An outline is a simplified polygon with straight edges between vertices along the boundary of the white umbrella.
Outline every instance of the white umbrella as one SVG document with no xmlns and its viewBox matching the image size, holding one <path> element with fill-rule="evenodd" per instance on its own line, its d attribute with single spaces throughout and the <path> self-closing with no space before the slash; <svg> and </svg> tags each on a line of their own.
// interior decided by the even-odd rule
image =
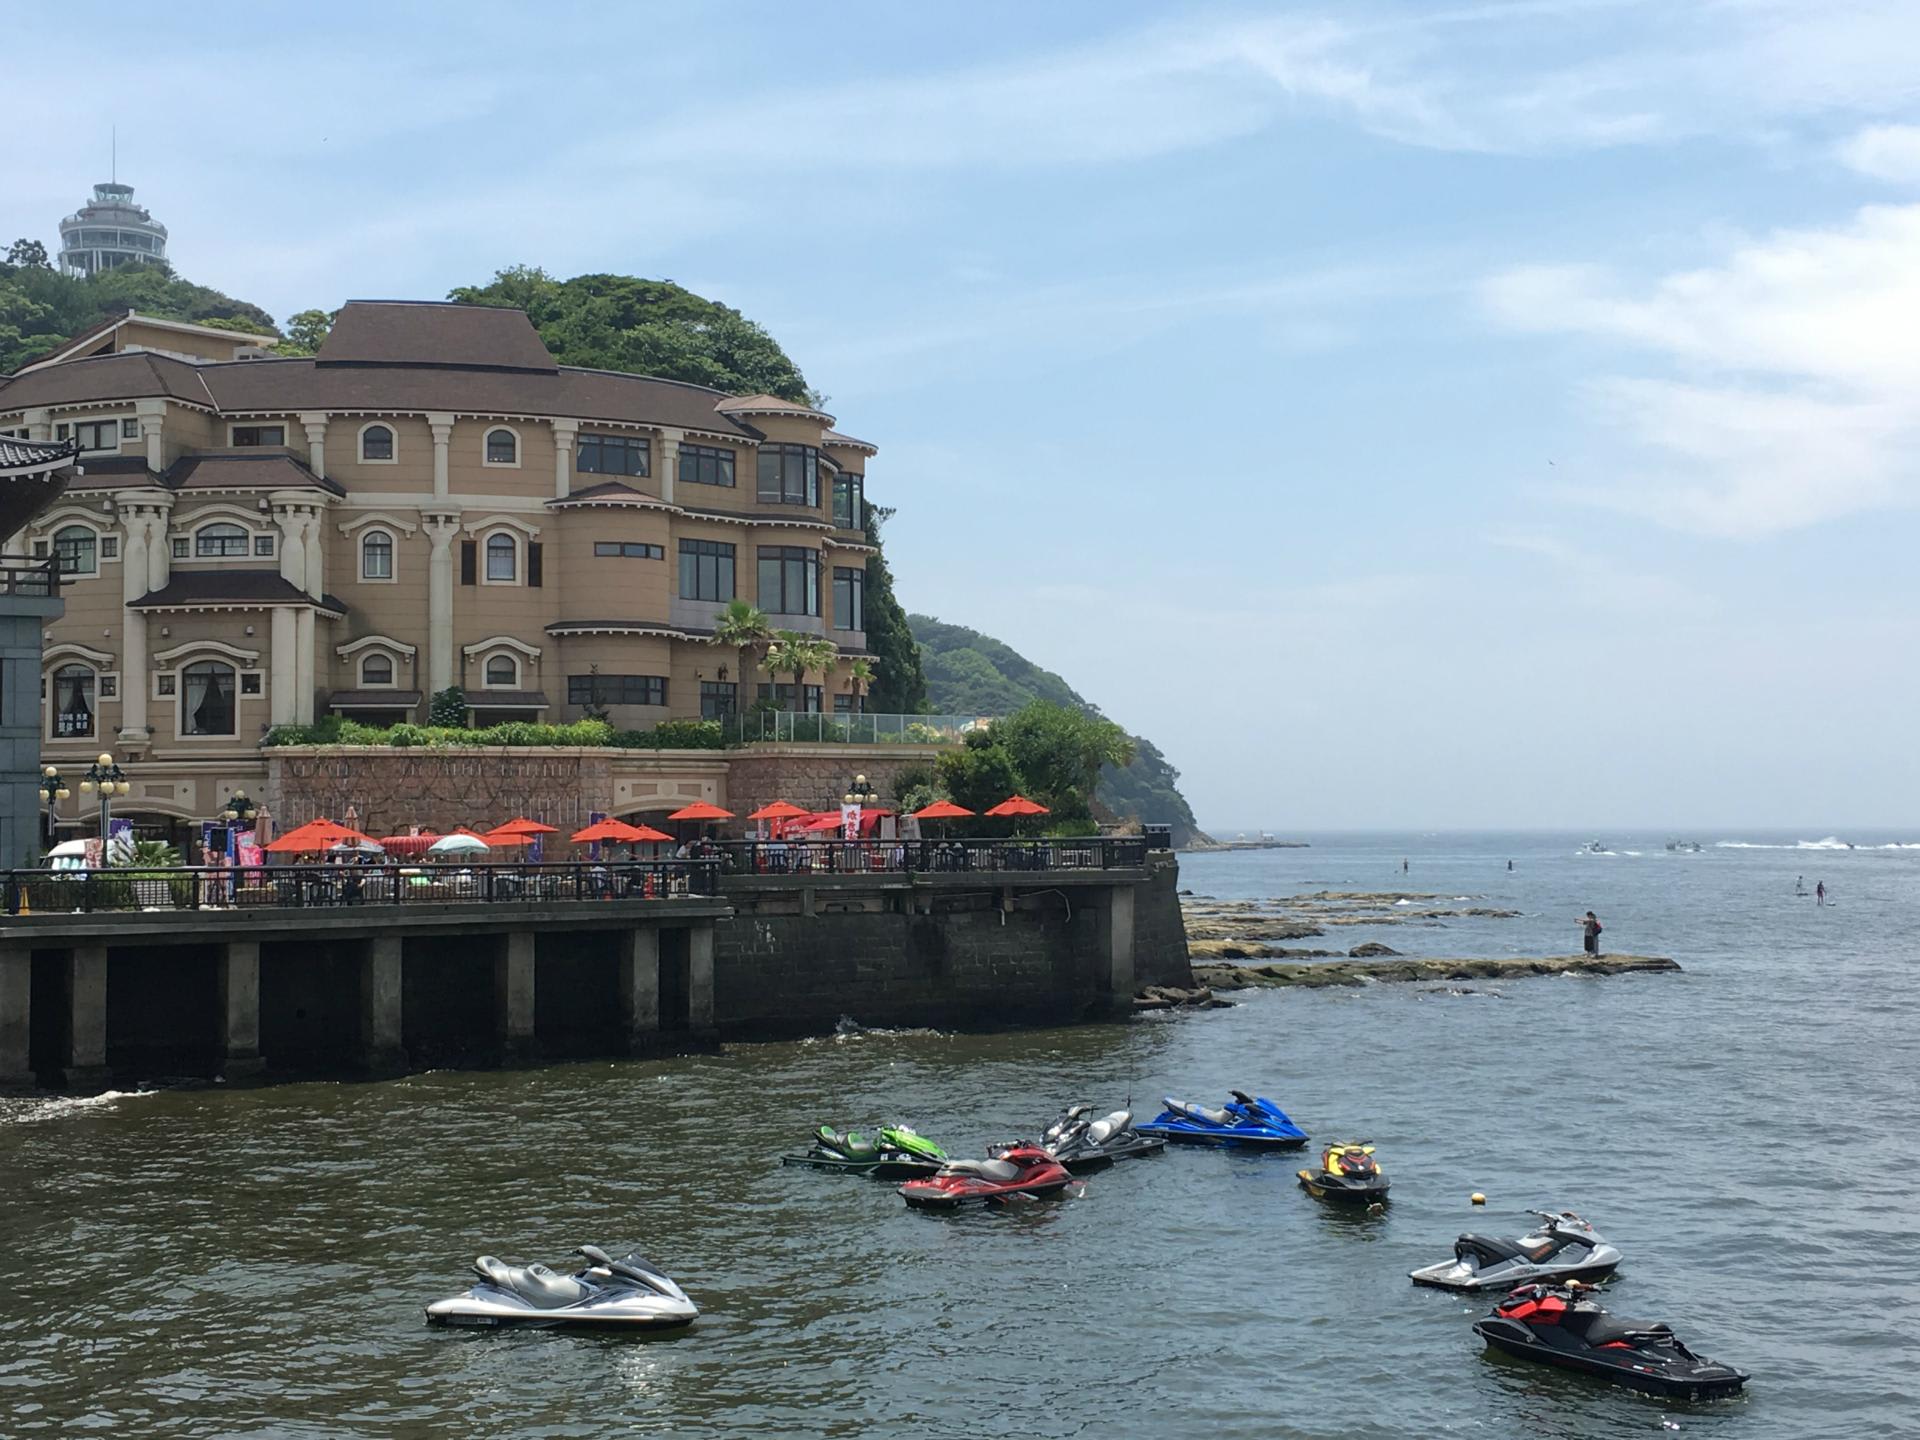
<svg viewBox="0 0 1920 1440">
<path fill-rule="evenodd" d="M 333 852 L 338 853 L 352 852 L 372 854 L 385 852 L 383 847 L 372 839 L 362 841 L 344 840 L 330 847 Z"/>
<path fill-rule="evenodd" d="M 486 842 L 477 836 L 456 833 L 441 837 L 429 847 L 429 853 L 442 854 L 462 854 L 485 853 L 491 849 Z"/>
<path fill-rule="evenodd" d="M 86 853 L 86 842 L 84 838 L 75 838 L 57 844 L 47 852 L 48 858 L 81 857 Z"/>
</svg>

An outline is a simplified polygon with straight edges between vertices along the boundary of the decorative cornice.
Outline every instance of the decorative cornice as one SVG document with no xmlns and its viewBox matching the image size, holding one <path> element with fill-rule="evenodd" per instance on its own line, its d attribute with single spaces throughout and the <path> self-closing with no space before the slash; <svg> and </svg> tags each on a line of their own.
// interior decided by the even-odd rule
<svg viewBox="0 0 1920 1440">
<path fill-rule="evenodd" d="M 150 659 L 157 664 L 167 664 L 187 654 L 206 651 L 216 652 L 231 658 L 240 660 L 251 666 L 257 665 L 261 652 L 257 650 L 247 650 L 215 639 L 191 640 L 167 650 L 153 653 Z"/>
</svg>

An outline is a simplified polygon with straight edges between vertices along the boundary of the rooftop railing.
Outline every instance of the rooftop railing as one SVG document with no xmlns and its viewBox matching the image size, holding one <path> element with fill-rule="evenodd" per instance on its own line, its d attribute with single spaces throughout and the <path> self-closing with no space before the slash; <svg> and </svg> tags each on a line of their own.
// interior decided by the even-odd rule
<svg viewBox="0 0 1920 1440">
<path fill-rule="evenodd" d="M 14 870 L 3 872 L 7 914 L 290 909 L 424 905 L 531 905 L 567 901 L 648 900 L 711 896 L 718 893 L 718 861 L 672 859 L 649 861 L 616 860 L 559 864 L 380 864 L 224 866 L 76 871 Z"/>
<path fill-rule="evenodd" d="M 978 873 L 983 874 L 1114 870 L 1145 866 L 1146 840 L 1141 836 L 1034 839 L 805 840 L 717 842 L 723 874 L 732 875 Z"/>
<path fill-rule="evenodd" d="M 987 727 L 993 717 L 964 715 L 833 713 L 760 710 L 723 718 L 723 732 L 727 743 L 951 744 L 960 742 L 969 732 Z"/>
<path fill-rule="evenodd" d="M 60 583 L 57 562 L 50 558 L 43 560 L 0 559 L 0 594 L 42 598 L 58 596 Z"/>
</svg>

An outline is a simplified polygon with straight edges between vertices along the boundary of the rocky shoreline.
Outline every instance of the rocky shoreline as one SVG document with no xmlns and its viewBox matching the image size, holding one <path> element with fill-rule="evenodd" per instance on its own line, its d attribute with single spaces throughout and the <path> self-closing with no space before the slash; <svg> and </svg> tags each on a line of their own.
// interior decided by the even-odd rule
<svg viewBox="0 0 1920 1440">
<path fill-rule="evenodd" d="M 1555 957 L 1446 958 L 1375 960 L 1301 964 L 1279 963 L 1248 966 L 1194 965 L 1195 984 L 1209 992 L 1264 987 L 1324 988 L 1372 983 L 1501 979 L 1570 974 L 1600 976 L 1647 972 L 1679 972 L 1683 968 L 1670 957 L 1625 955 Z"/>
</svg>

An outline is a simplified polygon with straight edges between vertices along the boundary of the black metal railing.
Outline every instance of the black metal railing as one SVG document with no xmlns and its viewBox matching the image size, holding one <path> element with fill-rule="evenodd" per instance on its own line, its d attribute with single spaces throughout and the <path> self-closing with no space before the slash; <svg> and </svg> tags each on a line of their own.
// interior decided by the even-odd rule
<svg viewBox="0 0 1920 1440">
<path fill-rule="evenodd" d="M 724 873 L 738 875 L 906 873 L 979 873 L 1097 871 L 1144 866 L 1146 842 L 1141 836 L 1035 839 L 806 840 L 716 842 Z"/>
<path fill-rule="evenodd" d="M 563 864 L 288 865 L 51 871 L 43 869 L 4 871 L 7 914 L 77 913 L 167 910 L 375 907 L 414 904 L 538 904 L 556 901 L 661 899 L 717 895 L 720 864 L 713 860 L 670 860 Z"/>
<path fill-rule="evenodd" d="M 0 562 L 0 594 L 37 598 L 51 598 L 58 595 L 60 587 L 60 574 L 57 561 L 51 558 L 40 560 L 22 560 L 10 558 Z"/>
</svg>

